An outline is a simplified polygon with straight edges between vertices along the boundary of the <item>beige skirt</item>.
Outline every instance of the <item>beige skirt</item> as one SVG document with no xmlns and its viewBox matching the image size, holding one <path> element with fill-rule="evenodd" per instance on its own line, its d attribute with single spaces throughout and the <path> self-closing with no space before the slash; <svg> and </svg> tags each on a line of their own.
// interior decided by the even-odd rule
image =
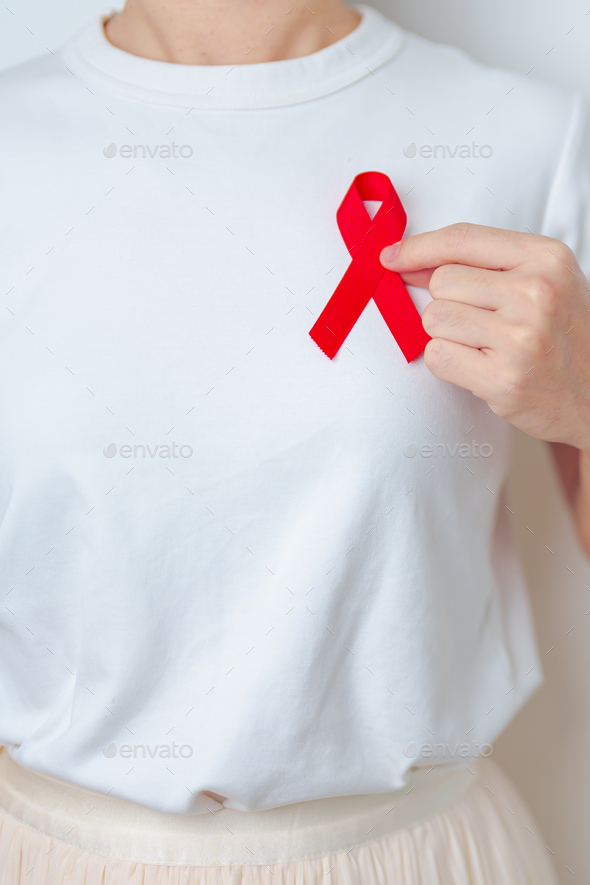
<svg viewBox="0 0 590 885">
<path fill-rule="evenodd" d="M 269 885 L 494 885 L 558 885 L 547 849 L 538 828 L 514 787 L 491 759 L 479 759 L 460 769 L 414 769 L 405 788 L 391 793 L 314 800 L 258 812 L 241 812 L 224 808 L 202 815 L 168 815 L 21 768 L 4 749 L 0 749 L 0 885 Z"/>
</svg>

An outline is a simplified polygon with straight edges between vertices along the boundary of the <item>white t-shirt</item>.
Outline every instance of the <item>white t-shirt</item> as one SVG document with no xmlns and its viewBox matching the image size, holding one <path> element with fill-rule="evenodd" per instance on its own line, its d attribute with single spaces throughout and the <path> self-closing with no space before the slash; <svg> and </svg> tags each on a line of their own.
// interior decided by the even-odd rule
<svg viewBox="0 0 590 885">
<path fill-rule="evenodd" d="M 388 174 L 408 211 L 408 235 L 462 221 L 547 234 L 566 241 L 590 271 L 588 137 L 580 100 L 526 77 L 481 66 L 461 52 L 407 34 L 377 11 L 361 4 L 362 21 L 350 36 L 304 58 L 240 66 L 182 66 L 137 58 L 108 44 L 100 20 L 93 21 L 58 53 L 26 63 L 0 76 L 3 307 L 0 355 L 0 548 L 4 599 L 0 656 L 0 739 L 21 765 L 166 812 L 204 812 L 219 805 L 201 792 L 213 792 L 233 809 L 256 810 L 315 798 L 396 790 L 414 765 L 463 764 L 494 740 L 542 680 L 524 582 L 510 532 L 504 486 L 510 459 L 510 426 L 471 393 L 433 378 L 421 358 L 408 365 L 372 300 L 333 360 L 328 359 L 308 334 L 350 261 L 336 222 L 335 211 L 356 174 L 372 169 Z M 410 289 L 420 313 L 430 297 L 427 291 Z"/>
</svg>

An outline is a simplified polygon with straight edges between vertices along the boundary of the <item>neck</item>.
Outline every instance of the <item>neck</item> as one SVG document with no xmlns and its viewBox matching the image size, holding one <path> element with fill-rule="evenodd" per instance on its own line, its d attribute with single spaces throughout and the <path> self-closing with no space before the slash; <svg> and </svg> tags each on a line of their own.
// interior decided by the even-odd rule
<svg viewBox="0 0 590 885">
<path fill-rule="evenodd" d="M 158 61 L 190 65 L 228 65 L 249 64 L 301 57 L 315 52 L 348 35 L 360 22 L 360 14 L 346 5 L 345 0 L 313 0 L 309 7 L 300 2 L 295 6 L 288 0 L 127 0 L 124 9 L 105 22 L 105 33 L 108 40 L 118 48 L 137 56 Z"/>
</svg>

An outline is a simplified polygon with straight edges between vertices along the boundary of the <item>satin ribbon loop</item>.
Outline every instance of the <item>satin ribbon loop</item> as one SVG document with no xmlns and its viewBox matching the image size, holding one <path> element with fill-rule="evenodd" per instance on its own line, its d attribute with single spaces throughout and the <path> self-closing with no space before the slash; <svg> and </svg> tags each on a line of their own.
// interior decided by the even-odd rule
<svg viewBox="0 0 590 885">
<path fill-rule="evenodd" d="M 336 213 L 337 223 L 352 260 L 340 282 L 309 333 L 312 338 L 329 358 L 333 359 L 372 296 L 407 361 L 410 362 L 422 353 L 430 337 L 424 331 L 420 317 L 399 275 L 384 268 L 379 261 L 380 252 L 385 246 L 400 241 L 406 228 L 407 218 L 402 203 L 387 175 L 377 172 L 364 172 L 355 177 Z M 362 201 L 380 201 L 382 204 L 372 221 Z"/>
</svg>

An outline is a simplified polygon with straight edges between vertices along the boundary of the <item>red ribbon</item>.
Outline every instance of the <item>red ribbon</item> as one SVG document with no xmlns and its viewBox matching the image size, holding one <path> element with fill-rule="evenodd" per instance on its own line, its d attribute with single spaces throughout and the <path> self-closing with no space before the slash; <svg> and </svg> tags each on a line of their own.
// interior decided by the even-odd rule
<svg viewBox="0 0 590 885">
<path fill-rule="evenodd" d="M 424 330 L 419 314 L 398 274 L 385 269 L 378 259 L 384 246 L 400 241 L 406 227 L 407 219 L 403 206 L 388 176 L 378 172 L 365 172 L 356 176 L 336 213 L 337 223 L 352 260 L 342 279 L 309 333 L 312 338 L 329 358 L 333 359 L 372 296 L 408 363 L 421 354 L 430 338 Z M 372 221 L 362 201 L 383 201 Z"/>
</svg>

